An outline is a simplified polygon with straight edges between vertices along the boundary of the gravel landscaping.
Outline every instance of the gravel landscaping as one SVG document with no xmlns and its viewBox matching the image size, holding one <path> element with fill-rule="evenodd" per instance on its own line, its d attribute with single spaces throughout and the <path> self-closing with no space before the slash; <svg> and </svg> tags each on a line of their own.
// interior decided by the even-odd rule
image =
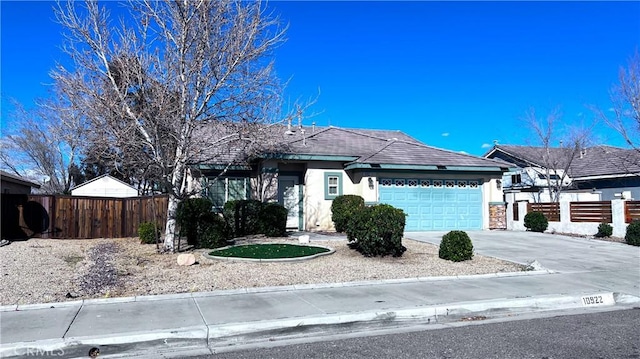
<svg viewBox="0 0 640 359">
<path fill-rule="evenodd" d="M 155 244 L 140 244 L 137 238 L 80 240 L 32 239 L 0 247 L 0 265 L 2 272 L 0 279 L 0 305 L 44 303 L 95 298 L 182 293 L 269 286 L 320 283 L 333 283 L 385 279 L 482 274 L 521 271 L 523 266 L 496 259 L 477 255 L 470 261 L 455 263 L 438 258 L 438 246 L 404 239 L 403 244 L 408 248 L 402 257 L 366 258 L 357 252 L 348 248 L 345 240 L 315 240 L 311 243 L 336 249 L 334 254 L 300 262 L 276 263 L 238 262 L 208 260 L 200 255 L 208 250 L 194 250 L 198 264 L 187 267 L 177 265 L 177 254 L 157 254 Z M 298 243 L 294 238 L 282 238 L 275 240 L 270 237 L 269 242 Z M 247 241 L 257 243 L 268 240 L 258 238 Z"/>
</svg>

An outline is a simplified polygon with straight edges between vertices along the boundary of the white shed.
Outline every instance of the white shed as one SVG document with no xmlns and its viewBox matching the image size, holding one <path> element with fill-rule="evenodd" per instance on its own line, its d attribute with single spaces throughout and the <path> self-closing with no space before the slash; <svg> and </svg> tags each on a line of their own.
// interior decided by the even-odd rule
<svg viewBox="0 0 640 359">
<path fill-rule="evenodd" d="M 106 197 L 114 197 L 119 198 L 134 197 L 138 196 L 138 192 L 136 188 L 109 175 L 105 174 L 83 183 L 71 189 L 72 196 Z"/>
</svg>

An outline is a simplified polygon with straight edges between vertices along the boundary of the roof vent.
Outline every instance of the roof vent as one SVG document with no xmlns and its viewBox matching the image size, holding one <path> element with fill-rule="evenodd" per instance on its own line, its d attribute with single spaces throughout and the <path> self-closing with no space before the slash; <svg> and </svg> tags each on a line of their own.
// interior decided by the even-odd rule
<svg viewBox="0 0 640 359">
<path fill-rule="evenodd" d="M 291 118 L 288 119 L 287 130 L 285 131 L 285 135 L 292 135 L 296 132 L 292 130 L 292 123 Z"/>
</svg>

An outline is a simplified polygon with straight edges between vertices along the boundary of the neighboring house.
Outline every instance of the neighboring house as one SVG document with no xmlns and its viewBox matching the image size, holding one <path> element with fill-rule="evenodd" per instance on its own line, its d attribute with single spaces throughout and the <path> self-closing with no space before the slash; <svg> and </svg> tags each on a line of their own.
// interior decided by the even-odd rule
<svg viewBox="0 0 640 359">
<path fill-rule="evenodd" d="M 4 194 L 31 194 L 32 188 L 39 189 L 40 185 L 24 178 L 4 171 L 0 171 L 0 192 Z"/>
<path fill-rule="evenodd" d="M 134 197 L 138 196 L 138 192 L 136 188 L 107 174 L 105 174 L 81 184 L 71 189 L 71 196 L 78 196 L 101 197 L 112 197 L 119 198 Z"/>
<path fill-rule="evenodd" d="M 574 201 L 583 200 L 600 200 L 607 201 L 617 198 L 640 199 L 640 151 L 603 145 L 584 148 L 575 155 L 568 167 L 564 161 L 571 156 L 565 156 L 567 149 L 559 148 L 549 148 L 548 152 L 544 147 L 504 145 L 496 145 L 483 156 L 486 158 L 503 160 L 512 164 L 519 169 L 504 173 L 502 184 L 505 194 L 513 194 L 515 200 L 528 200 L 532 202 L 549 202 L 546 174 L 547 170 L 544 165 L 546 156 L 553 156 L 561 168 L 549 169 L 551 181 L 563 179 L 562 188 L 562 199 Z M 568 171 L 563 177 L 565 167 Z"/>
<path fill-rule="evenodd" d="M 406 231 L 431 230 L 468 230 L 489 228 L 489 204 L 502 201 L 503 195 L 497 184 L 509 165 L 503 162 L 431 147 L 399 131 L 350 129 L 333 127 L 314 127 L 283 128 L 279 133 L 281 145 L 277 151 L 255 156 L 250 160 L 228 167 L 223 163 L 198 164 L 192 167 L 190 186 L 212 200 L 218 208 L 229 200 L 252 198 L 267 201 L 277 201 L 289 209 L 287 227 L 303 230 L 332 230 L 331 209 L 332 200 L 340 195 L 352 194 L 362 196 L 367 204 L 386 203 L 402 209 L 407 214 Z"/>
</svg>

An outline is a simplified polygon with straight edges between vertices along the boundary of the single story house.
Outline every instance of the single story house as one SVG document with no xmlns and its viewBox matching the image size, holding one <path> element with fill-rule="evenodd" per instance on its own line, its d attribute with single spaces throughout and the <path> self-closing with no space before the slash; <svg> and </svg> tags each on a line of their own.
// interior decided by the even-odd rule
<svg viewBox="0 0 640 359">
<path fill-rule="evenodd" d="M 3 171 L 0 170 L 0 192 L 4 194 L 31 194 L 32 188 L 38 189 L 42 186 L 34 182 L 26 179 L 20 176 Z"/>
<path fill-rule="evenodd" d="M 74 187 L 71 190 L 71 196 L 105 197 L 120 198 L 134 197 L 138 196 L 138 190 L 134 187 L 118 179 L 107 174 L 104 174 Z"/>
<path fill-rule="evenodd" d="M 272 151 L 260 153 L 242 163 L 231 165 L 223 163 L 205 163 L 193 164 L 189 181 L 190 188 L 211 199 L 218 208 L 228 200 L 253 198 L 264 201 L 277 201 L 289 209 L 287 227 L 302 230 L 332 230 L 331 209 L 332 200 L 341 195 L 352 194 L 362 196 L 367 204 L 386 203 L 402 209 L 407 214 L 406 231 L 490 229 L 490 204 L 503 205 L 503 193 L 498 183 L 509 164 L 504 162 L 431 147 L 399 131 L 383 130 L 353 129 L 334 127 L 299 127 L 282 128 L 280 146 Z"/>
<path fill-rule="evenodd" d="M 505 173 L 502 180 L 503 191 L 507 194 L 512 194 L 516 200 L 528 200 L 532 202 L 548 202 L 546 171 L 544 158 L 553 157 L 560 168 L 550 169 L 551 180 L 562 180 L 563 193 L 561 199 L 576 201 L 584 200 L 607 201 L 617 198 L 640 199 L 640 152 L 636 150 L 602 145 L 584 148 L 573 156 L 567 153 L 571 150 L 564 148 L 549 148 L 530 146 L 496 145 L 482 157 L 490 159 L 498 159 L 509 163 L 516 168 L 512 171 Z"/>
</svg>

